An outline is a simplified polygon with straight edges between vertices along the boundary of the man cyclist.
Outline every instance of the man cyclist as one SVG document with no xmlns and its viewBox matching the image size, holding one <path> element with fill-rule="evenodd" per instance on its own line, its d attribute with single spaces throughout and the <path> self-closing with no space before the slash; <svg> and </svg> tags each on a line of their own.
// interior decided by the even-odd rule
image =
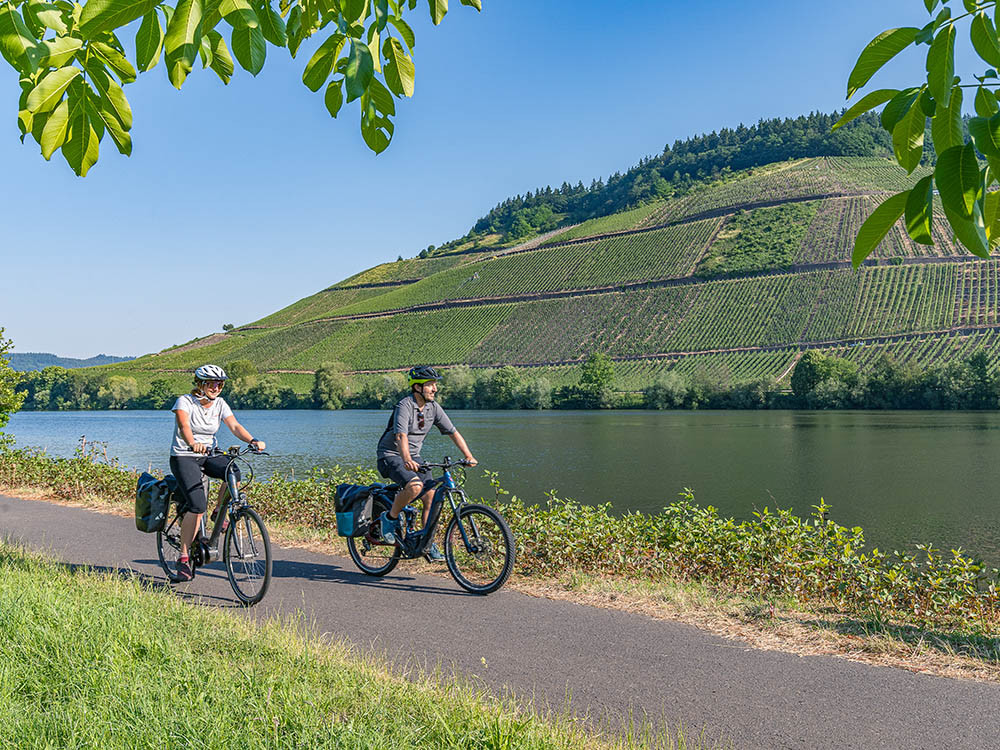
<svg viewBox="0 0 1000 750">
<path fill-rule="evenodd" d="M 207 363 L 194 371 L 194 387 L 191 392 L 180 396 L 171 409 L 176 416 L 169 461 L 170 467 L 186 500 L 181 530 L 181 546 L 175 579 L 180 582 L 193 579 L 193 571 L 190 565 L 189 549 L 192 544 L 202 516 L 206 511 L 208 502 L 203 481 L 204 476 L 223 479 L 230 460 L 226 455 L 208 456 L 209 452 L 216 447 L 216 435 L 221 423 L 225 423 L 235 436 L 259 450 L 265 450 L 265 442 L 255 439 L 236 419 L 228 404 L 219 395 L 228 376 L 221 367 Z M 228 490 L 224 482 L 219 491 L 215 510 L 212 515 L 213 521 Z M 239 468 L 234 466 L 237 482 L 240 478 Z"/>
<path fill-rule="evenodd" d="M 423 462 L 420 452 L 424 439 L 434 425 L 441 433 L 449 436 L 472 467 L 477 464 L 466 443 L 436 399 L 440 374 L 431 366 L 416 366 L 408 372 L 408 384 L 412 392 L 396 404 L 386 429 L 377 445 L 377 468 L 381 475 L 403 487 L 396 495 L 391 509 L 380 516 L 380 530 L 384 541 L 394 545 L 401 534 L 399 515 L 403 508 L 413 502 L 422 491 L 424 482 L 432 479 L 429 471 L 419 471 Z M 425 553 L 429 560 L 439 562 L 445 558 L 435 543 Z M 423 522 L 426 527 L 430 506 L 429 498 L 423 498 Z"/>
</svg>

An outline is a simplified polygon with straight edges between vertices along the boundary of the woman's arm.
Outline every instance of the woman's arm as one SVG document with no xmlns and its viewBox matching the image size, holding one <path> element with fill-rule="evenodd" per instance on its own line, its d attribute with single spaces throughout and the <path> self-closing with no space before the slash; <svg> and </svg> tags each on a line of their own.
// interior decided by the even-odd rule
<svg viewBox="0 0 1000 750">
<path fill-rule="evenodd" d="M 190 424 L 190 415 L 182 409 L 174 410 L 176 422 L 178 426 L 182 439 L 186 442 L 192 451 L 199 454 L 208 452 L 208 446 L 196 442 L 193 435 Z"/>
<path fill-rule="evenodd" d="M 248 431 L 236 420 L 235 416 L 230 415 L 223 420 L 226 425 L 236 437 L 247 443 L 253 443 L 257 445 L 257 450 L 263 450 L 267 447 L 263 440 L 254 439 Z"/>
</svg>

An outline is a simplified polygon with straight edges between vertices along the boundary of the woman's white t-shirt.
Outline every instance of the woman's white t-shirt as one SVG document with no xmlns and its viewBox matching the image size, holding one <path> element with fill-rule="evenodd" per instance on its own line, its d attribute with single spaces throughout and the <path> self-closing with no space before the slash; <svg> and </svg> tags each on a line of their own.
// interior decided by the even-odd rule
<svg viewBox="0 0 1000 750">
<path fill-rule="evenodd" d="M 222 422 L 233 415 L 232 410 L 222 397 L 217 397 L 206 406 L 202 406 L 199 399 L 189 394 L 184 394 L 178 398 L 173 406 L 172 411 L 185 411 L 189 416 L 191 429 L 195 442 L 212 447 L 216 445 L 216 434 Z M 177 456 L 191 456 L 198 455 L 188 446 L 181 433 L 180 428 L 175 419 L 173 440 L 170 455 Z"/>
</svg>

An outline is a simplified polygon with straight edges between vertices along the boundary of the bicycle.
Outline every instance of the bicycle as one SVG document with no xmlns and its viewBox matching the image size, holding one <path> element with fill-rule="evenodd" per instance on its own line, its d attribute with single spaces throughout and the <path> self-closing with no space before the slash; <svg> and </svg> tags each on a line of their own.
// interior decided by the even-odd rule
<svg viewBox="0 0 1000 750">
<path fill-rule="evenodd" d="M 431 547 L 445 500 L 451 507 L 452 517 L 445 530 L 444 554 L 449 572 L 460 586 L 469 592 L 484 595 L 497 591 L 504 585 L 513 570 L 515 554 L 514 537 L 502 515 L 490 507 L 469 503 L 465 491 L 456 482 L 451 472 L 454 467 L 470 465 L 465 460 L 455 461 L 446 456 L 442 463 L 424 463 L 420 469 L 440 468 L 444 471 L 442 477 L 425 482 L 420 498 L 433 489 L 427 523 L 423 529 L 415 530 L 417 511 L 411 504 L 403 509 L 405 536 L 395 544 L 389 544 L 381 538 L 378 520 L 380 515 L 391 508 L 394 496 L 402 487 L 396 483 L 373 490 L 372 520 L 366 532 L 360 536 L 347 538 L 349 554 L 359 569 L 368 575 L 381 577 L 392 571 L 401 560 L 419 558 Z"/>
<path fill-rule="evenodd" d="M 248 452 L 257 455 L 270 455 L 249 446 L 235 446 L 226 451 L 215 449 L 211 455 L 227 455 L 231 457 L 225 475 L 228 493 L 224 506 L 220 506 L 210 536 L 206 536 L 205 515 L 201 520 L 198 533 L 189 551 L 192 570 L 209 564 L 218 554 L 218 541 L 225 528 L 223 543 L 223 559 L 230 583 L 241 604 L 251 606 L 262 600 L 269 586 L 272 570 L 272 554 L 268 532 L 258 513 L 250 505 L 244 490 L 253 482 L 253 467 L 244 457 Z M 171 501 L 166 524 L 156 535 L 157 550 L 160 564 L 170 580 L 176 583 L 175 570 L 180 553 L 181 527 L 184 514 L 184 501 L 179 492 Z M 242 485 L 238 484 L 232 468 L 238 460 L 247 467 Z"/>
</svg>

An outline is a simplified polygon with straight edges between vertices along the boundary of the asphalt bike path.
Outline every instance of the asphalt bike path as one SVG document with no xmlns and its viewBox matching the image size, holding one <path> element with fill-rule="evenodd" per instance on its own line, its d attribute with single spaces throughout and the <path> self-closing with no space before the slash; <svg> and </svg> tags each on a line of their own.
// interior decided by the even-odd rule
<svg viewBox="0 0 1000 750">
<path fill-rule="evenodd" d="M 573 713 L 616 727 L 635 717 L 683 727 L 688 737 L 700 735 L 751 750 L 874 748 L 1000 749 L 1000 685 L 947 679 L 852 662 L 841 658 L 757 650 L 683 624 L 655 620 L 646 616 L 533 597 L 505 589 L 486 598 L 464 593 L 450 577 L 414 574 L 404 560 L 391 575 L 379 580 L 362 575 L 347 558 L 276 546 L 271 587 L 262 604 L 247 611 L 238 607 L 221 562 L 199 570 L 194 581 L 171 587 L 181 596 L 198 603 L 232 609 L 237 616 L 303 615 L 319 631 L 389 658 L 395 665 L 454 671 L 501 694 L 510 694 L 559 711 L 568 704 Z M 0 497 L 0 538 L 21 543 L 68 563 L 136 573 L 155 582 L 167 583 L 156 557 L 155 536 L 136 532 L 132 519 L 39 501 Z"/>
</svg>

